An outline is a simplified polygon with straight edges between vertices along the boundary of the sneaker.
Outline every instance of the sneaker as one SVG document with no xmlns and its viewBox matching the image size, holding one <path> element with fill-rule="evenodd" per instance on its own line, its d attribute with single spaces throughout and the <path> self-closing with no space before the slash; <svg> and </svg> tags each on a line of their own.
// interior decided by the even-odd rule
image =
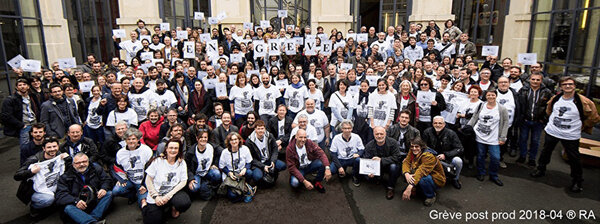
<svg viewBox="0 0 600 224">
<path fill-rule="evenodd" d="M 545 172 L 540 170 L 537 170 L 537 169 L 529 175 L 532 177 L 537 178 L 545 176 Z"/>
<path fill-rule="evenodd" d="M 507 168 L 507 166 L 505 162 L 501 161 L 499 164 L 499 167 L 502 168 Z"/>
<path fill-rule="evenodd" d="M 249 195 L 246 195 L 244 198 L 244 202 L 247 203 L 251 202 L 253 200 L 253 196 Z"/>
<path fill-rule="evenodd" d="M 320 193 L 325 193 L 326 191 L 324 187 L 320 181 L 316 182 L 315 181 L 314 188 Z"/>
<path fill-rule="evenodd" d="M 520 156 L 516 161 L 516 163 L 525 163 L 525 158 Z"/>
<path fill-rule="evenodd" d="M 93 222 L 95 224 L 105 224 L 106 222 L 106 220 L 104 219 L 99 221 Z"/>
<path fill-rule="evenodd" d="M 495 183 L 495 184 L 499 186 L 503 186 L 503 182 L 498 178 L 490 178 L 491 181 Z"/>
<path fill-rule="evenodd" d="M 453 187 L 457 189 L 461 189 L 462 187 L 462 185 L 460 181 L 458 180 L 454 180 L 453 178 L 452 183 Z"/>
<path fill-rule="evenodd" d="M 33 208 L 34 207 L 30 207 L 30 217 L 34 219 L 40 218 L 41 216 L 41 210 Z"/>
<path fill-rule="evenodd" d="M 573 183 L 570 188 L 570 191 L 574 193 L 578 193 L 582 192 L 583 189 L 582 184 L 581 182 L 573 182 Z"/>
<path fill-rule="evenodd" d="M 436 201 L 436 197 L 434 196 L 435 197 L 425 199 L 424 204 L 424 205 L 428 207 L 432 206 L 435 202 Z"/>
<path fill-rule="evenodd" d="M 388 188 L 386 192 L 386 199 L 389 200 L 393 199 L 394 197 L 394 193 L 395 195 L 394 189 L 392 189 Z"/>
<path fill-rule="evenodd" d="M 359 187 L 360 185 L 359 179 L 357 177 L 353 176 L 352 178 L 352 182 L 355 187 Z"/>
<path fill-rule="evenodd" d="M 536 165 L 536 164 L 535 160 L 529 160 L 527 164 L 527 165 L 531 167 L 535 167 Z"/>
</svg>

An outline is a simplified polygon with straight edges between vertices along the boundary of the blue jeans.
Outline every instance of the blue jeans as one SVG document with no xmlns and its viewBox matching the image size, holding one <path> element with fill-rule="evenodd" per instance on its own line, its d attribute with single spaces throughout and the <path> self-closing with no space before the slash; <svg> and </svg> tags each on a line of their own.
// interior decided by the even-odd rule
<svg viewBox="0 0 600 224">
<path fill-rule="evenodd" d="M 423 193 L 426 198 L 431 198 L 435 197 L 435 190 L 439 188 L 438 187 L 437 184 L 436 186 L 431 176 L 429 175 L 426 176 L 421 178 L 417 184 L 418 189 Z"/>
<path fill-rule="evenodd" d="M 263 169 L 256 168 L 252 169 L 252 179 L 256 182 L 260 181 L 263 177 L 263 175 L 264 169 Z M 286 164 L 282 161 L 280 160 L 276 160 L 274 164 L 275 166 L 275 173 L 279 173 L 278 172 L 286 169 Z M 270 165 L 269 163 L 268 165 Z"/>
<path fill-rule="evenodd" d="M 230 199 L 231 202 L 238 202 L 242 200 L 244 195 L 240 195 L 235 193 L 229 188 L 228 187 L 226 196 Z M 244 176 L 246 180 L 246 183 L 248 183 L 248 181 L 252 179 L 255 170 L 260 170 L 255 168 L 256 169 L 246 169 L 246 172 Z"/>
<path fill-rule="evenodd" d="M 497 179 L 498 175 L 500 155 L 500 149 L 499 145 L 490 145 L 477 142 L 478 153 L 477 157 L 477 161 L 478 175 L 485 175 L 486 173 L 485 164 L 485 160 L 487 156 L 488 150 L 490 155 L 489 175 L 491 179 Z"/>
<path fill-rule="evenodd" d="M 533 121 L 526 121 L 522 123 L 520 137 L 519 139 L 520 157 L 525 158 L 527 155 L 528 150 L 527 149 L 527 145 L 529 138 L 531 132 L 531 140 L 529 148 L 529 160 L 535 160 L 539 148 L 540 142 L 541 133 L 544 127 L 544 124 L 539 122 Z"/>
<path fill-rule="evenodd" d="M 101 127 L 94 129 L 90 128 L 87 124 L 83 127 L 84 137 L 87 137 L 91 139 L 96 143 L 100 143 L 101 144 L 104 142 L 105 138 L 104 133 L 104 129 Z"/>
<path fill-rule="evenodd" d="M 351 166 L 352 168 L 352 175 L 354 176 L 358 176 L 358 174 L 360 158 L 352 158 L 350 159 L 339 159 L 339 161 L 341 165 L 342 168 L 346 169 Z M 332 174 L 334 174 L 338 173 L 338 169 L 341 168 L 335 165 L 335 163 L 331 163 L 330 167 Z"/>
<path fill-rule="evenodd" d="M 319 182 L 323 180 L 324 176 L 325 168 L 321 160 L 317 159 L 312 161 L 309 165 L 303 168 L 299 168 L 300 173 L 304 176 L 305 174 L 310 173 L 317 172 L 317 177 L 316 175 L 315 181 Z M 293 188 L 297 188 L 302 185 L 296 177 L 292 175 L 290 179 L 290 184 Z"/>
<path fill-rule="evenodd" d="M 123 196 L 129 198 L 137 197 L 137 203 L 141 208 L 141 204 L 142 200 L 146 198 L 148 192 L 147 191 L 143 194 L 139 194 L 139 188 L 143 186 L 140 184 L 135 184 L 127 179 L 125 186 L 120 186 L 116 183 L 112 191 L 115 197 L 116 196 Z"/>
<path fill-rule="evenodd" d="M 456 156 L 454 158 L 453 156 L 451 163 L 455 166 L 456 170 L 456 177 L 454 177 L 454 180 L 459 180 L 460 175 L 463 165 L 463 161 L 460 157 Z"/>
<path fill-rule="evenodd" d="M 48 194 L 46 193 L 34 192 L 31 198 L 31 207 L 35 209 L 41 209 L 49 207 L 53 204 L 55 197 L 53 194 Z"/>
<path fill-rule="evenodd" d="M 198 192 L 201 188 L 206 189 L 209 183 L 215 185 L 220 183 L 222 179 L 220 178 L 222 177 L 221 172 L 217 169 L 209 169 L 208 173 L 203 177 L 199 176 L 200 175 L 195 175 L 194 178 L 196 182 L 193 186 L 193 188 L 189 191 L 194 192 Z"/>
<path fill-rule="evenodd" d="M 64 212 L 72 219 L 77 223 L 91 223 L 100 220 L 104 213 L 108 208 L 112 200 L 113 195 L 111 191 L 108 191 L 105 196 L 101 199 L 99 201 L 95 208 L 89 214 L 73 205 L 68 205 L 64 208 Z"/>
<path fill-rule="evenodd" d="M 29 133 L 32 127 L 31 125 L 25 125 L 23 129 L 22 128 L 20 132 L 19 139 L 20 145 L 24 145 L 28 143 L 30 141 L 30 137 Z"/>
</svg>

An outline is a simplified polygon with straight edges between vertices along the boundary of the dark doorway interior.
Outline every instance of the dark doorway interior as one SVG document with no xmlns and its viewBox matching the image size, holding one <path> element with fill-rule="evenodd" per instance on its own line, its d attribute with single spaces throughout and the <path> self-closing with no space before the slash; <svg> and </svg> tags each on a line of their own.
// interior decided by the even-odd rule
<svg viewBox="0 0 600 224">
<path fill-rule="evenodd" d="M 368 28 L 372 26 L 373 27 L 379 27 L 380 2 L 380 0 L 360 0 L 360 22 L 361 26 L 365 26 Z"/>
</svg>

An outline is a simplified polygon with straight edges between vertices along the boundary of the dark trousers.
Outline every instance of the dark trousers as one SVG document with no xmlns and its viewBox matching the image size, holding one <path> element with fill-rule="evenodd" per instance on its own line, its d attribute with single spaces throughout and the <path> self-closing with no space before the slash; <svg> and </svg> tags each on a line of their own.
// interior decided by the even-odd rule
<svg viewBox="0 0 600 224">
<path fill-rule="evenodd" d="M 517 125 L 515 124 L 508 129 L 507 135 L 507 139 L 505 143 L 506 144 L 501 145 L 500 148 L 500 161 L 504 161 L 504 155 L 509 149 L 517 151 L 518 149 L 518 140 L 519 136 L 518 133 L 519 128 L 515 126 Z"/>
<path fill-rule="evenodd" d="M 372 179 L 382 178 L 384 173 L 388 173 L 389 176 L 385 184 L 385 186 L 389 189 L 394 189 L 401 172 L 401 169 L 399 165 L 395 164 L 391 164 L 386 166 L 381 166 L 381 170 L 380 172 L 381 176 L 377 177 L 375 177 Z M 366 178 L 364 179 L 370 180 L 370 178 L 366 175 L 360 175 Z"/>
<path fill-rule="evenodd" d="M 142 209 L 143 221 L 144 224 L 164 223 L 164 217 L 165 209 L 173 207 L 181 213 L 185 212 L 191 205 L 191 201 L 189 195 L 185 191 L 181 190 L 174 195 L 169 201 L 168 203 L 162 206 L 158 206 L 155 204 L 149 204 Z"/>
<path fill-rule="evenodd" d="M 542 171 L 546 171 L 546 167 L 549 163 L 554 149 L 559 142 L 561 143 L 567 155 L 569 164 L 571 169 L 571 176 L 574 182 L 579 182 L 583 180 L 582 173 L 582 167 L 580 158 L 579 147 L 579 140 L 568 140 L 557 138 L 546 133 L 545 138 L 543 149 L 538 162 L 538 170 Z"/>
</svg>

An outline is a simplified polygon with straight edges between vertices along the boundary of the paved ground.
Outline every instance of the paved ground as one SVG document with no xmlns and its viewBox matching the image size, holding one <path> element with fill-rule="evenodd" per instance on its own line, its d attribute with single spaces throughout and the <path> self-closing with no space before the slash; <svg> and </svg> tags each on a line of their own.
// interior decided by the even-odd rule
<svg viewBox="0 0 600 224">
<path fill-rule="evenodd" d="M 252 203 L 247 204 L 241 203 L 233 204 L 222 198 L 207 202 L 196 200 L 190 209 L 177 220 L 170 220 L 169 223 L 348 223 L 401 223 L 405 222 L 430 223 L 437 213 L 447 211 L 447 215 L 461 214 L 459 221 L 440 217 L 435 221 L 446 223 L 465 223 L 466 214 L 473 218 L 473 212 L 478 212 L 480 220 L 469 220 L 469 223 L 490 223 L 494 212 L 515 212 L 514 220 L 501 220 L 501 223 L 521 223 L 528 220 L 533 223 L 567 223 L 567 210 L 573 210 L 578 213 L 572 223 L 600 223 L 600 172 L 599 168 L 584 168 L 584 192 L 580 194 L 569 193 L 566 189 L 570 182 L 568 165 L 559 157 L 559 148 L 557 148 L 546 177 L 535 180 L 527 177 L 531 169 L 511 163 L 516 159 L 508 157 L 508 168 L 500 170 L 500 177 L 506 185 L 502 188 L 489 181 L 479 182 L 474 178 L 475 170 L 465 170 L 462 178 L 463 190 L 457 190 L 448 186 L 438 191 L 438 202 L 432 207 L 423 207 L 421 198 L 416 198 L 410 201 L 402 201 L 400 195 L 406 184 L 400 180 L 396 190 L 396 197 L 392 200 L 385 200 L 383 187 L 370 183 L 364 183 L 358 188 L 354 187 L 347 178 L 340 181 L 337 177 L 326 185 L 327 193 L 323 195 L 316 192 L 293 192 L 287 184 L 288 172 L 282 173 L 276 188 L 260 190 Z M 18 165 L 18 147 L 16 139 L 0 137 L 0 198 L 4 199 L 0 205 L 0 223 L 31 223 L 28 213 L 28 207 L 22 204 L 15 196 L 18 184 L 12 177 Z M 107 218 L 107 223 L 141 223 L 141 212 L 133 205 L 128 205 L 124 198 L 116 198 Z M 548 217 L 535 219 L 533 210 L 546 210 L 543 214 L 548 214 L 549 210 L 562 211 L 562 219 L 552 220 Z M 593 211 L 596 220 L 580 219 L 579 210 Z M 54 214 L 38 223 L 61 223 L 58 214 Z M 531 219 L 517 220 L 521 218 L 527 218 L 531 214 Z"/>
</svg>

